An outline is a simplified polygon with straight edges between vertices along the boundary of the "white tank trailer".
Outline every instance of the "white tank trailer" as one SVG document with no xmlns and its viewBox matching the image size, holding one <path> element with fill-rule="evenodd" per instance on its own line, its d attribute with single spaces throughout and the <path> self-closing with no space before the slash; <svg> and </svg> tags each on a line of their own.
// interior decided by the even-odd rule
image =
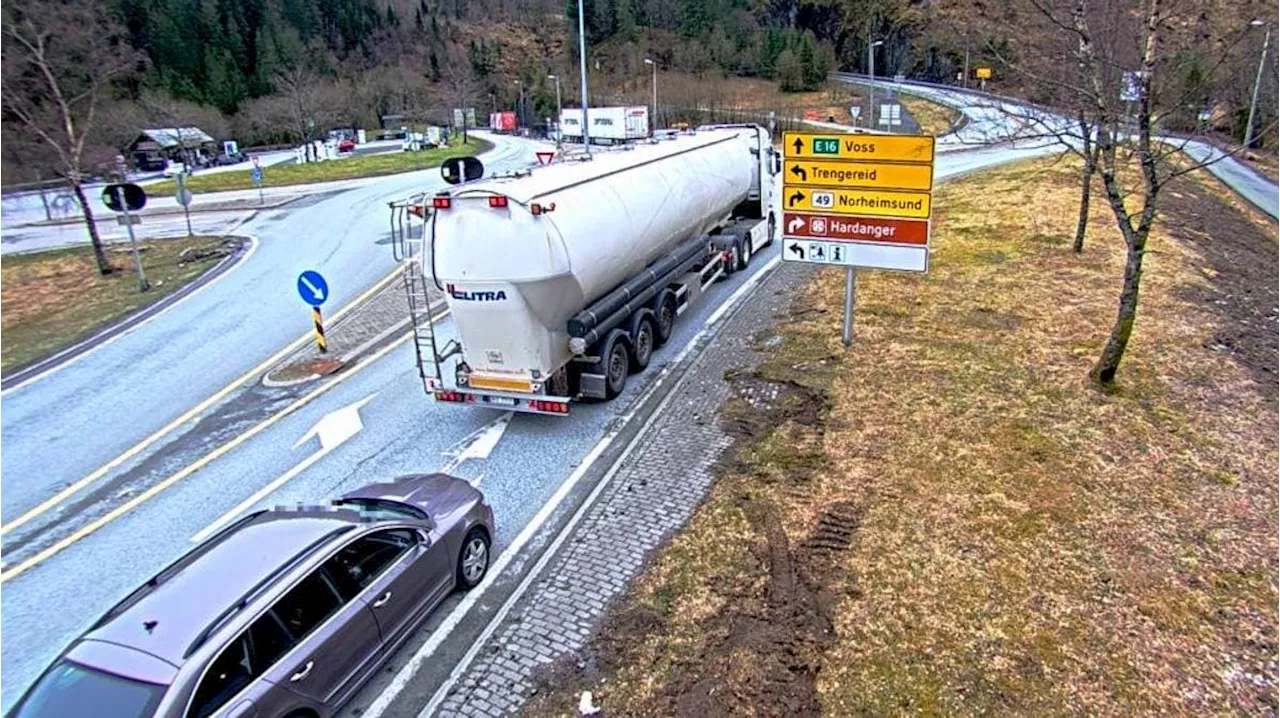
<svg viewBox="0 0 1280 718">
<path fill-rule="evenodd" d="M 425 230 L 422 274 L 443 290 L 457 333 L 457 343 L 420 359 L 426 384 L 438 400 L 548 414 L 568 414 L 571 399 L 611 399 L 623 390 L 628 374 L 644 371 L 654 350 L 669 338 L 675 321 L 715 279 L 741 269 L 774 237 L 773 186 L 780 162 L 765 128 L 747 125 L 705 127 L 594 155 L 593 159 L 560 161 L 516 176 L 465 183 L 435 197 Z M 442 376 L 441 364 L 456 356 L 453 386 L 429 378 Z"/>
</svg>

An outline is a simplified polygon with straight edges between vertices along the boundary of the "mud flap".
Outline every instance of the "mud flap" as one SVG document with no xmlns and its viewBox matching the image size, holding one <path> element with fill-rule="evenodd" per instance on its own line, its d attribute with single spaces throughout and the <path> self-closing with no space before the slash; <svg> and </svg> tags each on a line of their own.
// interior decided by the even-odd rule
<svg viewBox="0 0 1280 718">
<path fill-rule="evenodd" d="M 606 377 L 602 374 L 596 374 L 584 372 L 580 376 L 580 392 L 583 397 L 595 399 L 605 399 L 607 395 L 606 382 Z"/>
</svg>

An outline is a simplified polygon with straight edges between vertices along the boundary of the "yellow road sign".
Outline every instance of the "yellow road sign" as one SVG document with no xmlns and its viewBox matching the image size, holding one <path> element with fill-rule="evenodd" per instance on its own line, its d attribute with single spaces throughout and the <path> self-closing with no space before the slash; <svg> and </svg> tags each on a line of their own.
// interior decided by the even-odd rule
<svg viewBox="0 0 1280 718">
<path fill-rule="evenodd" d="M 860 163 L 844 161 L 788 160 L 784 168 L 784 181 L 792 185 L 924 190 L 931 190 L 933 169 L 931 164 Z"/>
<path fill-rule="evenodd" d="M 896 135 L 788 133 L 784 134 L 784 156 L 788 159 L 812 158 L 817 159 L 932 163 L 934 156 L 934 136 Z"/>
<path fill-rule="evenodd" d="M 802 186 L 784 185 L 783 205 L 785 211 L 817 211 L 831 213 L 855 215 L 925 219 L 929 218 L 931 209 L 931 194 L 926 192 L 844 189 L 823 190 Z"/>
<path fill-rule="evenodd" d="M 981 79 L 990 79 L 992 76 L 992 69 L 988 67 L 976 67 L 976 78 Z"/>
</svg>

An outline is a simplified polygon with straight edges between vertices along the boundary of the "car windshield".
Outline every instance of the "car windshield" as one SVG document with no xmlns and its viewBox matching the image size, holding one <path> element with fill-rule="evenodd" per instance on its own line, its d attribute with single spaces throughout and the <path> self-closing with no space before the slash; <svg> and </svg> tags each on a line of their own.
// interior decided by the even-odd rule
<svg viewBox="0 0 1280 718">
<path fill-rule="evenodd" d="M 396 501 L 380 499 L 358 498 L 348 498 L 335 501 L 336 506 L 352 509 L 360 513 L 362 517 L 373 520 L 421 520 L 427 518 L 426 513 L 412 506 Z"/>
<path fill-rule="evenodd" d="M 165 686 L 128 679 L 85 667 L 63 659 L 49 669 L 33 687 L 11 718 L 60 718 L 66 716 L 83 715 L 87 706 L 93 706 L 93 715 L 99 718 L 139 718 L 152 715 L 164 694 Z"/>
</svg>

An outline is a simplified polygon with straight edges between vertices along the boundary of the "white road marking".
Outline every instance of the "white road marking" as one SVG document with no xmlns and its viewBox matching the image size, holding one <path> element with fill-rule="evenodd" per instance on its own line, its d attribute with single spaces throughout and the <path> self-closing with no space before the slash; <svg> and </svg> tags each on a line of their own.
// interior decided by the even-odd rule
<svg viewBox="0 0 1280 718">
<path fill-rule="evenodd" d="M 191 537 L 190 542 L 200 543 L 216 533 L 282 486 L 361 431 L 364 427 L 358 410 L 373 399 L 375 394 L 327 414 L 294 444 L 295 449 L 313 437 L 319 437 L 321 448 L 280 476 L 265 485 L 249 497 Z"/>
<path fill-rule="evenodd" d="M 450 459 L 439 471 L 443 473 L 451 473 L 468 460 L 486 460 L 501 439 L 513 416 L 514 412 L 510 411 L 504 414 L 494 421 L 465 437 L 444 452 Z"/>
<path fill-rule="evenodd" d="M 641 396 L 636 399 L 620 421 L 597 442 L 568 477 L 495 561 L 481 584 L 469 591 L 400 670 L 388 685 L 362 713 L 362 718 L 380 718 L 426 662 L 448 638 L 475 604 L 480 601 L 496 579 L 540 529 L 623 429 L 627 427 L 637 411 L 664 383 L 671 372 L 702 338 L 710 327 L 724 315 L 727 306 L 738 301 L 746 292 L 745 288 L 755 284 L 779 264 L 780 258 L 776 257 L 761 268 L 724 302 L 672 361 L 668 363 Z M 486 627 L 483 633 L 437 691 L 420 716 L 428 716 L 460 677 L 480 647 L 552 555 L 635 445 L 634 440 L 588 497 L 508 601 Z M 646 429 L 657 418 L 674 395 L 674 391 L 667 395 L 646 421 L 637 436 L 643 436 Z"/>
</svg>

